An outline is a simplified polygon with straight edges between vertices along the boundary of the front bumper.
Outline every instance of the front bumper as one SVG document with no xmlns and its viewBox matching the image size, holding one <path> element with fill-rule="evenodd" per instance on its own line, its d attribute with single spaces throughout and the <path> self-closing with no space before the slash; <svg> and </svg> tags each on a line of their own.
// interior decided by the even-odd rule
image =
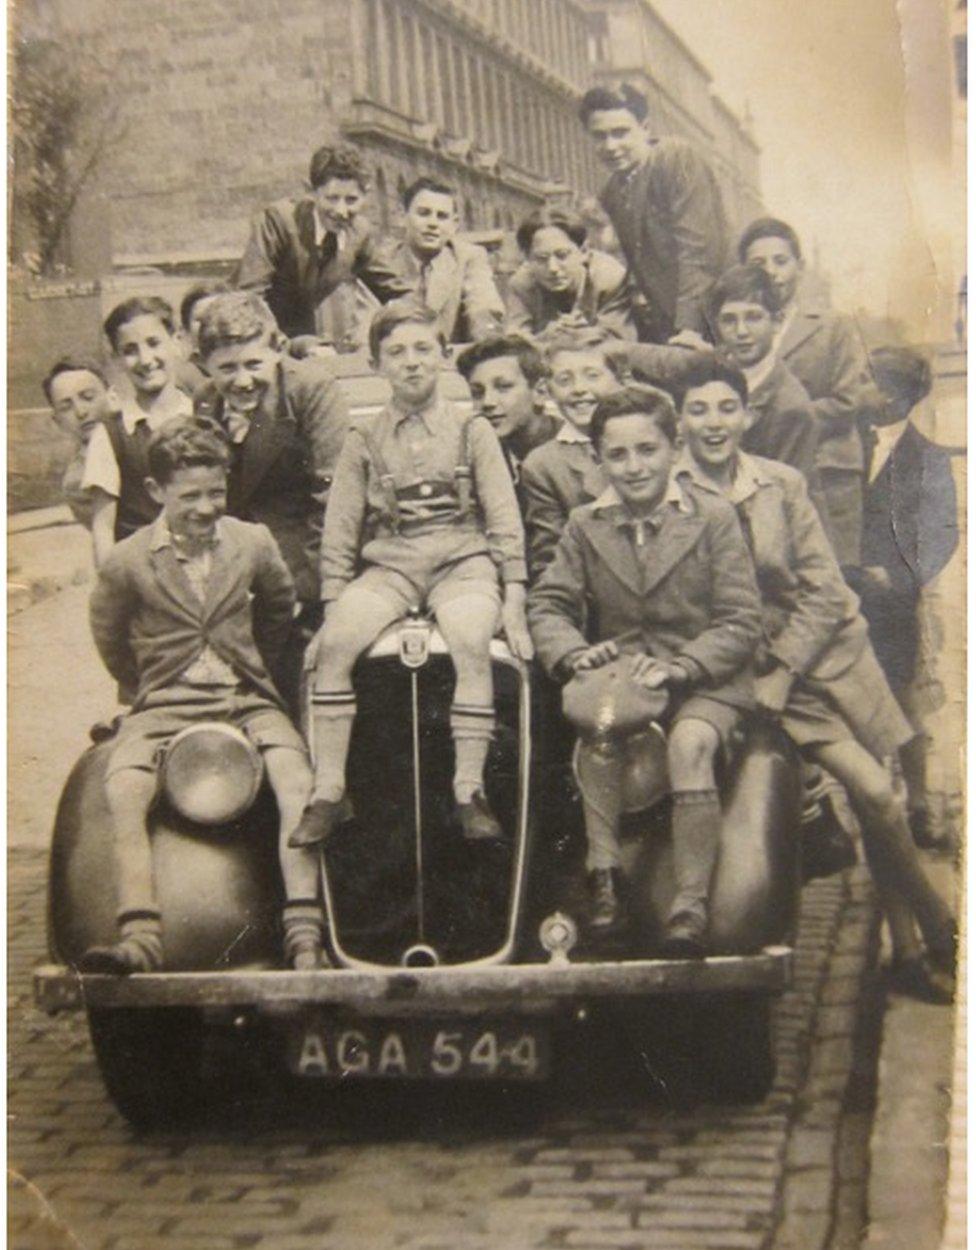
<svg viewBox="0 0 976 1250">
<path fill-rule="evenodd" d="M 187 1007 L 237 1009 L 248 1008 L 271 1015 L 290 1014 L 311 1005 L 339 1007 L 373 1015 L 394 1014 L 478 1013 L 493 1009 L 533 1014 L 591 1000 L 667 995 L 753 991 L 775 994 L 789 986 L 792 970 L 792 949 L 769 946 L 756 955 L 715 957 L 700 961 L 637 960 L 622 962 L 577 962 L 469 967 L 464 966 L 360 971 L 355 970 L 283 971 L 171 972 L 139 974 L 124 978 L 84 975 L 64 965 L 44 965 L 34 972 L 36 1004 L 48 1013 L 85 1008 L 134 1008 Z"/>
</svg>

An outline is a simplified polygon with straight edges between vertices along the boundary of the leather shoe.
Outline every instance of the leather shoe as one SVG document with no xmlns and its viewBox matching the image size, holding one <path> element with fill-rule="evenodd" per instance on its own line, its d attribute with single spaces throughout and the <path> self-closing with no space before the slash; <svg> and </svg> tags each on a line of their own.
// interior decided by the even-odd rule
<svg viewBox="0 0 976 1250">
<path fill-rule="evenodd" d="M 622 909 L 617 887 L 615 870 L 595 868 L 589 873 L 590 907 L 588 921 L 590 929 L 605 932 L 618 926 L 622 920 Z"/>
<path fill-rule="evenodd" d="M 456 804 L 456 812 L 464 838 L 470 841 L 491 842 L 504 842 L 504 833 L 499 823 L 491 811 L 483 792 L 479 790 L 473 793 L 469 802 Z"/>
<path fill-rule="evenodd" d="M 334 801 L 313 798 L 306 806 L 298 824 L 288 840 L 289 847 L 294 848 L 319 845 L 326 841 L 334 829 L 348 813 L 345 799 Z"/>
<path fill-rule="evenodd" d="M 893 960 L 886 971 L 886 984 L 889 992 L 922 1002 L 947 1006 L 953 1002 L 954 995 L 952 985 L 945 976 L 941 976 L 930 968 L 923 957 L 900 960 Z"/>
<path fill-rule="evenodd" d="M 690 912 L 680 912 L 669 920 L 661 945 L 660 952 L 662 958 L 674 960 L 695 960 L 705 958 L 707 952 L 705 942 L 706 920 Z"/>
</svg>

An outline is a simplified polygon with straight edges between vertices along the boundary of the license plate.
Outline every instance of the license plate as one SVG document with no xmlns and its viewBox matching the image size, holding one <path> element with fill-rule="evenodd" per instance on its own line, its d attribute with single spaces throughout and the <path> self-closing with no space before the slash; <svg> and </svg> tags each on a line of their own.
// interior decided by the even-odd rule
<svg viewBox="0 0 976 1250">
<path fill-rule="evenodd" d="M 399 1021 L 363 1019 L 347 1022 L 330 1019 L 307 1019 L 293 1030 L 288 1049 L 289 1069 L 299 1076 L 325 1078 L 473 1079 L 540 1080 L 549 1074 L 549 1037 L 546 1028 L 517 1021 L 435 1021 L 415 1019 Z"/>
</svg>

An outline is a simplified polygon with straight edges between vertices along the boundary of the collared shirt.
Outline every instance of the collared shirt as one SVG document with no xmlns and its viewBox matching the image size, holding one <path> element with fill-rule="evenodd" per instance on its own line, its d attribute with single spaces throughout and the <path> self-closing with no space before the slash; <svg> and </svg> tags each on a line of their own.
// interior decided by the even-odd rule
<svg viewBox="0 0 976 1250">
<path fill-rule="evenodd" d="M 202 605 L 205 601 L 213 566 L 214 553 L 223 538 L 221 520 L 217 522 L 212 543 L 195 552 L 187 551 L 172 534 L 162 515 L 153 523 L 150 550 L 154 552 L 170 547 L 189 583 L 194 594 Z M 210 645 L 206 644 L 199 656 L 190 663 L 181 675 L 181 679 L 191 685 L 214 687 L 233 687 L 239 684 L 240 678 L 233 668 L 217 654 Z"/>
<path fill-rule="evenodd" d="M 609 485 L 593 503 L 594 513 L 620 509 L 620 514 L 616 519 L 617 528 L 630 530 L 636 547 L 646 545 L 648 534 L 652 536 L 660 530 L 666 514 L 672 507 L 684 514 L 690 513 L 691 507 L 674 473 L 672 473 L 661 501 L 652 513 L 644 515 L 638 515 L 630 511 L 614 485 Z"/>
<path fill-rule="evenodd" d="M 735 506 L 752 497 L 759 487 L 770 484 L 771 480 L 764 471 L 759 460 L 741 451 L 736 454 L 731 484 L 728 491 L 702 470 L 686 447 L 680 452 L 673 472 L 679 479 L 684 476 L 701 488 L 724 497 Z"/>
<path fill-rule="evenodd" d="M 80 488 L 86 491 L 98 489 L 117 500 L 121 486 L 121 475 L 109 434 L 100 422 L 93 432 L 87 450 Z M 120 406 L 122 425 L 127 436 L 131 437 L 140 423 L 145 423 L 153 433 L 169 420 L 178 417 L 190 417 L 193 412 L 192 399 L 175 386 L 169 386 L 149 413 L 141 409 L 133 398 L 124 399 Z"/>
<path fill-rule="evenodd" d="M 232 444 L 239 445 L 244 442 L 251 428 L 251 415 L 238 412 L 229 407 L 225 406 L 223 412 L 223 425 L 227 436 Z"/>
<path fill-rule="evenodd" d="M 774 333 L 773 340 L 773 351 L 771 355 L 779 356 L 782 342 L 795 320 L 798 313 L 798 304 L 795 298 L 788 307 L 782 311 L 782 318 L 778 327 Z"/>
<path fill-rule="evenodd" d="M 320 214 L 316 208 L 313 219 L 314 240 L 317 248 L 321 249 L 323 244 L 330 236 L 335 239 L 337 254 L 344 247 L 347 239 L 347 232 L 343 229 L 335 229 L 325 224 L 322 220 Z"/>
<path fill-rule="evenodd" d="M 868 473 L 868 481 L 873 482 L 881 471 L 888 459 L 893 453 L 909 423 L 909 418 L 907 417 L 900 422 L 872 427 L 875 438 Z"/>
<path fill-rule="evenodd" d="M 563 418 L 560 426 L 555 435 L 556 442 L 585 445 L 591 451 L 594 461 L 597 457 L 595 449 L 588 435 L 576 427 L 568 420 Z"/>
</svg>

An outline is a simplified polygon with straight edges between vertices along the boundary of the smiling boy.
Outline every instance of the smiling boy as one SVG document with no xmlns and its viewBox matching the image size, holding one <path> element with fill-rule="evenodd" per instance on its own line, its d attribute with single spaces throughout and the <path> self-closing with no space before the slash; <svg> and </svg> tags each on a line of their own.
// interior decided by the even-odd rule
<svg viewBox="0 0 976 1250">
<path fill-rule="evenodd" d="M 536 346 L 520 334 L 489 336 L 462 350 L 456 361 L 458 370 L 469 384 L 475 411 L 489 421 L 503 447 L 515 480 L 519 480 L 521 463 L 534 449 L 546 442 L 555 434 L 559 423 L 546 409 L 548 394 L 546 365 Z"/>
<path fill-rule="evenodd" d="M 708 316 L 718 347 L 745 375 L 749 389 L 749 407 L 754 419 L 742 443 L 745 451 L 792 465 L 803 473 L 814 490 L 820 492 L 816 464 L 818 429 L 808 394 L 775 352 L 775 342 L 781 319 L 772 282 L 764 271 L 754 266 L 734 266 L 722 275 L 708 297 Z"/>
<path fill-rule="evenodd" d="M 284 336 L 317 335 L 326 327 L 319 309 L 325 300 L 343 284 L 359 279 L 382 302 L 408 294 L 411 286 L 393 271 L 369 224 L 362 217 L 369 186 L 365 167 L 357 150 L 347 144 L 320 147 L 310 159 L 308 194 L 298 199 L 286 198 L 269 205 L 256 219 L 237 273 L 237 287 L 256 291 L 265 298 Z"/>
<path fill-rule="evenodd" d="M 119 934 L 116 944 L 91 949 L 80 960 L 83 971 L 116 974 L 153 971 L 165 966 L 163 926 L 155 892 L 147 818 L 157 795 L 160 751 L 184 728 L 210 720 L 237 725 L 259 750 L 279 809 L 279 853 L 288 901 L 284 908 L 285 956 L 289 966 L 311 968 L 321 966 L 323 918 L 317 897 L 317 860 L 311 853 L 289 848 L 288 837 L 298 821 L 311 786 L 311 774 L 303 742 L 286 715 L 267 668 L 289 631 L 295 599 L 291 579 L 268 529 L 225 517 L 228 447 L 215 428 L 196 421 L 175 420 L 160 429 L 149 444 L 147 490 L 162 511 L 156 522 L 116 545 L 101 568 L 91 601 L 91 627 L 101 658 L 119 683 L 136 691 L 132 711 L 124 717 L 107 759 L 105 792 L 113 828 Z"/>
<path fill-rule="evenodd" d="M 705 954 L 708 890 L 717 854 L 721 816 L 714 767 L 721 748 L 728 748 L 742 710 L 752 704 L 751 656 L 760 638 L 759 602 L 750 557 L 733 509 L 723 501 L 688 497 L 671 477 L 677 433 L 674 406 L 666 393 L 635 387 L 601 398 L 592 417 L 591 433 L 609 485 L 596 501 L 573 510 L 547 569 L 530 591 L 528 615 L 534 643 L 549 673 L 573 680 L 619 661 L 618 680 L 608 685 L 592 681 L 585 726 L 582 720 L 579 774 L 586 823 L 592 928 L 609 930 L 620 920 L 618 827 L 627 735 L 646 730 L 653 717 L 666 725 L 668 767 L 673 800 L 672 828 L 677 892 L 668 921 L 661 954 L 672 957 L 699 957 Z M 631 684 L 644 692 L 662 692 L 660 708 L 636 719 L 624 710 Z"/>
<path fill-rule="evenodd" d="M 119 410 L 108 414 L 93 431 L 87 451 L 80 488 L 92 498 L 92 537 L 96 567 L 101 567 L 115 543 L 156 518 L 159 510 L 158 501 L 151 496 L 144 484 L 148 475 L 148 447 L 152 434 L 171 418 L 191 415 L 193 402 L 175 385 L 174 374 L 177 357 L 173 312 L 167 302 L 157 297 L 133 297 L 114 307 L 102 326 L 117 362 L 131 386 L 131 393 L 120 395 Z"/>
<path fill-rule="evenodd" d="M 599 496 L 607 484 L 589 433 L 590 421 L 598 400 L 621 386 L 613 364 L 615 342 L 595 327 L 573 333 L 566 331 L 554 333 L 545 345 L 544 357 L 549 372 L 548 389 L 562 422 L 553 438 L 529 454 L 522 468 L 522 487 L 525 503 L 527 541 L 530 575 L 534 581 L 548 562 L 572 509 Z"/>
<path fill-rule="evenodd" d="M 403 190 L 404 239 L 391 255 L 394 269 L 411 287 L 416 298 L 436 313 L 438 327 L 447 343 L 466 343 L 499 331 L 504 315 L 504 305 L 496 287 L 488 256 L 484 248 L 458 237 L 458 218 L 455 192 L 447 184 L 422 176 Z"/>
<path fill-rule="evenodd" d="M 72 441 L 74 450 L 62 476 L 61 487 L 63 496 L 76 520 L 90 530 L 92 522 L 93 502 L 91 493 L 81 488 L 88 445 L 97 426 L 113 412 L 117 403 L 101 364 L 85 356 L 67 355 L 56 361 L 43 379 L 42 388 L 55 423 Z"/>
<path fill-rule="evenodd" d="M 716 177 L 704 157 L 683 138 L 653 138 L 647 128 L 648 105 L 643 95 L 625 83 L 618 92 L 600 86 L 585 92 L 578 112 L 600 158 L 612 173 L 599 198 L 617 234 L 633 282 L 647 303 L 641 315 L 640 339 L 663 344 L 688 332 L 696 337 L 705 330 L 704 296 L 727 262 L 728 244 L 726 217 Z"/>
<path fill-rule="evenodd" d="M 538 335 L 554 322 L 571 326 L 597 324 L 608 334 L 625 340 L 637 337 L 631 309 L 633 292 L 625 269 L 613 255 L 588 247 L 586 222 L 576 213 L 561 207 L 537 209 L 518 226 L 515 239 L 526 261 L 512 276 L 508 285 L 508 323 L 513 329 Z"/>
<path fill-rule="evenodd" d="M 817 464 L 827 512 L 827 529 L 840 565 L 857 566 L 860 562 L 863 503 L 864 452 L 857 422 L 870 388 L 870 375 L 865 351 L 853 321 L 834 312 L 810 307 L 799 292 L 804 264 L 799 238 L 791 226 L 775 218 L 761 218 L 751 223 L 742 234 L 738 247 L 740 262 L 764 269 L 772 283 L 779 323 L 775 341 L 775 351 L 808 392 L 818 426 Z"/>
<path fill-rule="evenodd" d="M 455 667 L 456 683 L 450 718 L 455 747 L 454 793 L 457 821 L 466 839 L 497 840 L 502 832 L 484 797 L 484 768 L 495 722 L 489 646 L 500 620 L 514 654 L 528 660 L 532 652 L 524 617 L 525 580 L 524 537 L 517 502 L 498 440 L 483 417 L 467 417 L 438 397 L 438 376 L 445 355 L 435 312 L 412 300 L 381 308 L 370 326 L 370 349 L 376 367 L 390 383 L 393 401 L 378 416 L 354 422 L 340 455 L 325 520 L 321 564 L 325 621 L 309 653 L 315 667 L 311 729 L 315 770 L 314 794 L 294 838 L 301 845 L 324 841 L 341 818 L 346 785 L 345 770 L 356 705 L 351 672 L 359 655 L 388 627 L 416 607 L 430 610 L 445 638 Z"/>
</svg>

